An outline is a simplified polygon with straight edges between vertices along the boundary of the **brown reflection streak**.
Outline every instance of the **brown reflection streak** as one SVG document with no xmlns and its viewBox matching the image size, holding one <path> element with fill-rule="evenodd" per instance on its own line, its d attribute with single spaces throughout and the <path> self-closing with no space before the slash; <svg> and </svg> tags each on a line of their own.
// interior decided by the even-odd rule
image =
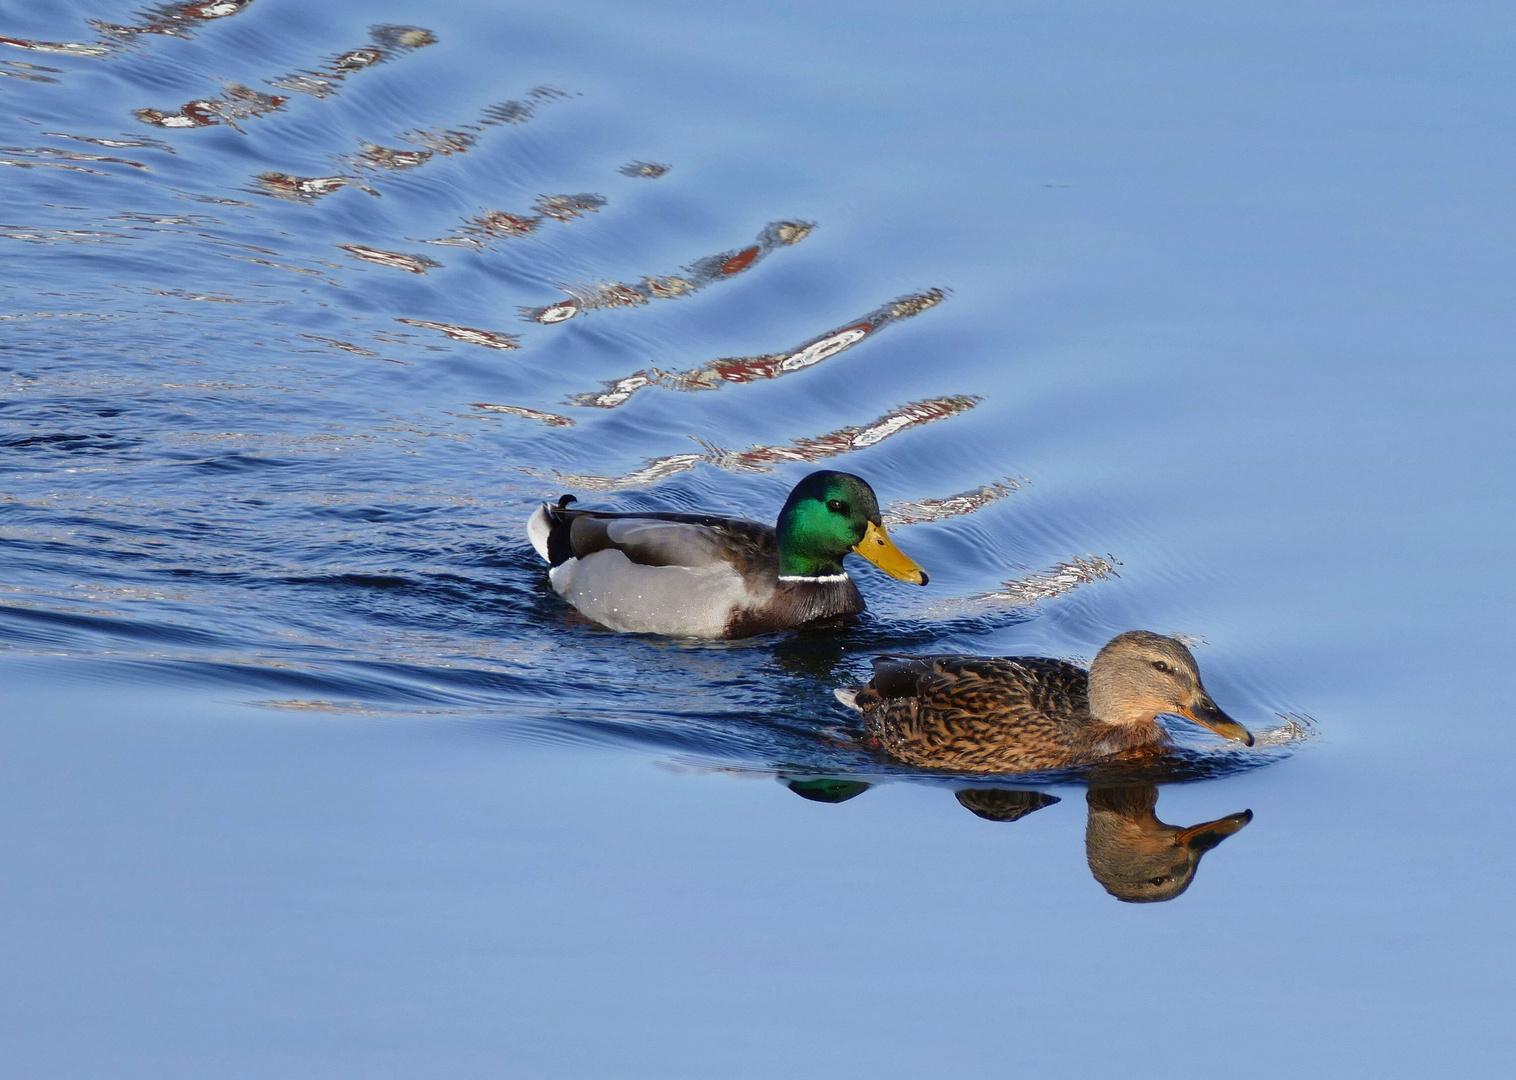
<svg viewBox="0 0 1516 1080">
<path fill-rule="evenodd" d="M 544 195 L 539 197 L 535 206 L 539 213 L 531 216 L 522 216 L 495 209 L 465 220 L 463 227 L 455 228 L 449 236 L 422 241 L 426 243 L 445 246 L 466 246 L 478 251 L 492 246 L 494 241 L 519 237 L 533 233 L 546 218 L 567 222 L 587 212 L 596 212 L 607 203 L 605 198 L 596 194 L 583 193 L 574 195 Z"/>
<path fill-rule="evenodd" d="M 0 164 L 28 168 L 34 166 L 52 167 L 89 172 L 99 175 L 111 175 L 94 169 L 70 166 L 67 162 L 82 162 L 119 164 L 150 172 L 146 164 L 133 160 L 114 156 L 89 154 L 46 147 L 31 147 L 2 146 L 0 150 Z"/>
<path fill-rule="evenodd" d="M 514 350 L 519 348 L 518 339 L 516 335 L 478 329 L 451 324 L 406 318 L 396 318 L 397 323 L 438 331 L 455 340 L 498 350 Z"/>
<path fill-rule="evenodd" d="M 348 252 L 354 257 L 361 260 L 419 275 L 424 274 L 430 269 L 443 265 L 424 256 L 392 252 L 360 245 L 340 244 L 336 246 Z"/>
<path fill-rule="evenodd" d="M 380 354 L 353 343 L 345 341 L 302 332 L 298 336 L 305 339 L 315 341 L 345 352 L 369 358 L 380 358 Z"/>
<path fill-rule="evenodd" d="M 254 0 L 200 0 L 192 3 L 158 5 L 139 13 L 140 23 L 132 25 L 121 25 L 106 23 L 100 20 L 90 20 L 89 25 L 106 36 L 117 39 L 112 45 L 126 42 L 135 35 L 155 34 L 188 38 L 193 36 L 195 24 L 232 16 L 239 13 L 251 4 Z"/>
<path fill-rule="evenodd" d="M 1004 582 L 999 590 L 971 597 L 971 601 L 998 602 L 1029 606 L 1039 601 L 1059 596 L 1087 583 L 1119 576 L 1116 568 L 1119 564 L 1113 558 L 1085 555 L 1058 564 L 1049 570 Z"/>
<path fill-rule="evenodd" d="M 318 277 L 328 284 L 339 285 L 339 282 L 317 269 L 306 267 L 250 256 L 233 254 L 228 252 L 219 252 L 223 257 L 310 276 Z"/>
<path fill-rule="evenodd" d="M 664 277 L 646 277 L 636 284 L 614 283 L 560 285 L 570 298 L 541 308 L 522 308 L 522 316 L 546 325 L 563 322 L 591 309 L 639 306 L 656 299 L 676 298 L 695 292 L 709 284 L 749 269 L 776 248 L 790 246 L 803 240 L 815 227 L 813 223 L 783 221 L 770 224 L 760 235 L 755 244 L 743 249 L 701 259 L 677 274 Z"/>
<path fill-rule="evenodd" d="M 642 178 L 655 179 L 661 177 L 670 171 L 671 166 L 664 164 L 636 160 L 621 166 L 617 171 L 623 175 L 634 178 Z"/>
<path fill-rule="evenodd" d="M 33 82 L 56 83 L 60 81 L 50 76 L 63 73 L 59 69 L 18 61 L 0 60 L 0 76 L 10 77 Z"/>
<path fill-rule="evenodd" d="M 299 201 L 312 201 L 340 188 L 352 186 L 377 197 L 379 193 L 373 189 L 342 176 L 314 177 L 299 177 L 277 172 L 265 172 L 255 177 L 263 193 Z"/>
<path fill-rule="evenodd" d="M 887 508 L 883 516 L 886 525 L 893 526 L 935 522 L 975 512 L 987 505 L 1005 497 L 1022 486 L 1022 481 L 1007 477 L 1001 481 L 942 498 L 930 498 L 914 501 L 901 501 L 893 503 Z"/>
<path fill-rule="evenodd" d="M 103 222 L 116 227 L 109 230 L 93 228 L 65 229 L 38 229 L 0 224 L 0 238 L 36 243 L 99 243 L 112 244 L 139 240 L 150 234 L 174 234 L 199 242 L 219 256 L 317 277 L 332 285 L 342 284 L 317 269 L 282 263 L 262 256 L 276 256 L 276 252 L 249 244 L 233 241 L 210 230 L 220 223 L 215 218 L 198 214 L 175 215 L 171 216 L 127 212 L 108 216 Z"/>
<path fill-rule="evenodd" d="M 463 125 L 457 129 L 441 128 L 425 128 L 413 129 L 398 136 L 400 140 L 422 148 L 418 150 L 399 150 L 372 143 L 362 143 L 358 156 L 338 159 L 352 172 L 377 169 L 402 170 L 418 167 L 436 155 L 448 156 L 469 152 L 488 128 L 501 125 L 516 126 L 533 118 L 540 103 L 569 97 L 566 92 L 548 86 L 538 86 L 527 92 L 527 100 L 508 100 L 485 108 L 477 122 Z"/>
<path fill-rule="evenodd" d="M 28 229 L 21 226 L 0 224 L 0 238 L 37 243 L 71 242 L 76 243 L 108 243 L 115 240 L 130 240 L 134 238 L 128 234 L 85 229 L 62 230 L 44 229 Z"/>
<path fill-rule="evenodd" d="M 166 128 L 198 128 L 224 124 L 241 132 L 238 121 L 254 118 L 281 109 L 288 100 L 287 96 L 265 94 L 240 84 L 227 83 L 222 94 L 214 98 L 198 99 L 185 103 L 177 112 L 168 113 L 152 108 L 141 108 L 134 110 L 134 115 L 143 122 Z"/>
<path fill-rule="evenodd" d="M 110 50 L 107 46 L 98 44 L 46 42 L 0 36 L 0 44 L 27 50 L 62 55 L 97 57 L 106 55 Z"/>
<path fill-rule="evenodd" d="M 942 289 L 933 289 L 900 298 L 843 327 L 814 338 L 790 352 L 763 356 L 716 360 L 700 368 L 674 373 L 655 368 L 645 369 L 619 379 L 606 382 L 604 392 L 575 395 L 569 399 L 569 404 L 612 409 L 623 404 L 642 388 L 655 385 L 678 391 L 714 390 L 727 383 L 746 383 L 773 378 L 814 366 L 845 351 L 894 321 L 914 316 L 940 303 L 946 295 Z"/>
<path fill-rule="evenodd" d="M 240 14 L 254 0 L 199 0 L 191 3 L 161 4 L 139 13 L 140 23 L 127 25 L 113 24 L 97 19 L 88 19 L 88 25 L 105 37 L 103 41 L 88 43 L 44 42 L 0 36 L 0 43 L 28 50 L 64 55 L 102 57 L 121 49 L 137 35 L 156 34 L 187 39 L 193 37 L 197 24 Z"/>
<path fill-rule="evenodd" d="M 488 414 L 504 414 L 534 420 L 554 427 L 574 427 L 574 421 L 567 417 L 556 414 L 514 405 L 486 403 L 472 403 L 472 407 Z"/>
<path fill-rule="evenodd" d="M 912 427 L 957 415 L 977 405 L 983 399 L 969 394 L 914 402 L 884 415 L 868 425 L 845 427 L 821 436 L 794 439 L 789 445 L 755 446 L 741 452 L 732 452 L 697 439 L 705 452 L 672 455 L 650 460 L 644 468 L 617 478 L 590 476 L 560 476 L 560 482 L 593 490 L 614 490 L 644 485 L 690 469 L 701 462 L 732 471 L 772 471 L 772 465 L 790 462 L 814 462 L 871 446 Z"/>
<path fill-rule="evenodd" d="M 369 31 L 374 44 L 349 50 L 331 58 L 321 68 L 296 72 L 266 80 L 267 84 L 277 89 L 323 98 L 336 93 L 340 83 L 349 75 L 437 41 L 431 32 L 417 27 L 377 26 Z M 288 95 L 265 94 L 240 84 L 228 83 L 220 96 L 189 101 L 173 114 L 152 108 L 136 109 L 133 114 L 141 121 L 167 128 L 196 128 L 224 124 L 240 131 L 238 122 L 282 109 L 289 99 Z"/>
<path fill-rule="evenodd" d="M 147 148 L 172 153 L 177 152 L 170 144 L 154 138 L 130 139 L 108 139 L 74 135 L 58 132 L 43 132 L 44 137 L 66 139 L 111 148 Z"/>
<path fill-rule="evenodd" d="M 532 118 L 539 103 L 569 97 L 565 92 L 546 86 L 530 90 L 525 101 L 512 100 L 499 103 L 484 110 L 478 122 L 455 129 L 414 129 L 399 136 L 401 140 L 422 148 L 415 150 L 394 149 L 370 142 L 361 143 L 358 154 L 335 157 L 340 170 L 332 176 L 301 177 L 281 172 L 265 172 L 256 177 L 259 193 L 308 201 L 313 201 L 343 187 L 352 186 L 373 195 L 380 194 L 362 182 L 362 178 L 379 170 L 400 171 L 417 168 L 437 155 L 447 156 L 468 152 L 477 143 L 479 136 L 492 126 L 521 124 Z M 489 222 L 474 219 L 474 226 L 500 230 L 499 235 L 506 235 L 512 215 L 491 211 L 484 216 Z M 471 245 L 470 233 L 467 225 L 459 237 L 425 241 L 431 243 Z M 600 199 L 596 196 L 544 196 L 544 199 Z M 514 218 L 523 222 L 534 219 Z"/>
</svg>

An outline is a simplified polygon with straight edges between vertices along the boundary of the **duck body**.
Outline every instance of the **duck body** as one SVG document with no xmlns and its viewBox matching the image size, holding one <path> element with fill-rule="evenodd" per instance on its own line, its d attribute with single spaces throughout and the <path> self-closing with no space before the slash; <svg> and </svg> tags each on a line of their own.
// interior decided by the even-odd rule
<svg viewBox="0 0 1516 1080">
<path fill-rule="evenodd" d="M 529 523 L 529 535 L 547 537 L 539 553 L 549 561 L 549 579 L 554 590 L 580 612 L 599 624 L 616 631 L 705 638 L 735 638 L 787 629 L 841 622 L 864 611 L 866 605 L 851 577 L 845 573 L 817 581 L 780 581 L 777 535 L 773 528 L 753 521 L 676 513 L 620 514 L 543 505 Z"/>
<path fill-rule="evenodd" d="M 1189 650 L 1177 640 L 1144 631 L 1121 634 L 1099 652 L 1090 672 L 1064 660 L 1040 657 L 985 657 L 956 655 L 876 658 L 873 678 L 865 686 L 837 691 L 838 699 L 861 712 L 866 744 L 893 760 L 912 766 L 972 773 L 1025 772 L 1078 766 L 1114 758 L 1160 753 L 1169 736 L 1156 718 L 1163 713 L 1181 714 L 1225 736 L 1252 744 L 1252 736 L 1218 708 L 1205 691 Z"/>
<path fill-rule="evenodd" d="M 854 694 L 855 707 L 862 712 L 867 743 L 902 764 L 971 773 L 1036 771 L 1080 764 L 1161 742 L 1165 736 L 1156 721 L 1135 729 L 1100 722 L 1090 715 L 1087 671 L 1065 661 L 1038 657 L 987 657 L 948 655 L 906 658 L 876 658 L 874 679 Z"/>
<path fill-rule="evenodd" d="M 925 583 L 927 576 L 885 538 L 873 492 L 863 481 L 848 474 L 824 472 L 810 475 L 792 492 L 776 528 L 752 521 L 709 515 L 674 513 L 616 513 L 570 508 L 571 495 L 535 511 L 527 525 L 528 538 L 548 564 L 552 589 L 593 622 L 617 631 L 697 638 L 738 638 L 792 629 L 840 624 L 866 610 L 863 597 L 839 561 L 848 550 L 856 551 L 896 576 Z"/>
</svg>

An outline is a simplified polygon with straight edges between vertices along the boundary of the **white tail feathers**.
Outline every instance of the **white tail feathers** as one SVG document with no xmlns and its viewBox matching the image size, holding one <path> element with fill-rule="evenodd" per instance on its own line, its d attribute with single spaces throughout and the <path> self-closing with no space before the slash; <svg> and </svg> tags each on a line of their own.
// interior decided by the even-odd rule
<svg viewBox="0 0 1516 1080">
<path fill-rule="evenodd" d="M 861 711 L 856 701 L 857 694 L 863 688 L 859 687 L 840 687 L 833 690 L 834 695 L 839 702 L 845 706 L 856 711 Z"/>
<path fill-rule="evenodd" d="M 544 561 L 550 561 L 548 549 L 548 537 L 552 526 L 548 513 L 547 504 L 539 506 L 529 519 L 526 525 L 526 534 L 533 547 Z"/>
</svg>

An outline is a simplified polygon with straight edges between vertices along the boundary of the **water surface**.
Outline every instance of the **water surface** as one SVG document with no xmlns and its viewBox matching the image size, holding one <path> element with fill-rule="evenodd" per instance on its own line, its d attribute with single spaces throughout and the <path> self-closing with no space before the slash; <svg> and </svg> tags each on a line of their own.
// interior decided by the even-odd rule
<svg viewBox="0 0 1516 1080">
<path fill-rule="evenodd" d="M 7 1068 L 18 1076 L 769 1075 L 798 1066 L 867 1077 L 1006 1068 L 1241 1075 L 1499 1076 L 1512 993 L 1501 727 L 1509 698 L 1512 265 L 1509 14 L 1495 5 L 1354 5 L 1249 13 L 1193 6 L 812 4 L 745 13 L 677 3 L 542 11 L 491 4 L 93 4 L 0 6 L 0 279 L 1 657 Z M 896 769 L 859 747 L 831 693 L 883 649 L 1053 654 L 1082 660 L 1132 626 L 1189 635 L 1216 700 L 1272 744 L 1180 783 L 1088 795 L 1076 776 L 986 783 Z M 771 520 L 790 485 L 818 464 L 867 475 L 932 585 L 918 591 L 858 569 L 872 615 L 856 632 L 712 646 L 616 636 L 583 625 L 552 594 L 520 528 L 535 501 L 569 490 L 611 508 L 703 508 Z M 1128 905 L 1109 838 L 1222 819 L 1252 811 L 1173 899 Z"/>
</svg>

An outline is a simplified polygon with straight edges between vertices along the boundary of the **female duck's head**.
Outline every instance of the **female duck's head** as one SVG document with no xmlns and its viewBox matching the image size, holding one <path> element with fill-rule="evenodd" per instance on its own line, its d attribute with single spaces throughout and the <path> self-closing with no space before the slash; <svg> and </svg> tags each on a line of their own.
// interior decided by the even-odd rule
<svg viewBox="0 0 1516 1080">
<path fill-rule="evenodd" d="M 833 471 L 818 471 L 804 478 L 791 492 L 779 516 L 777 526 L 781 579 L 825 578 L 843 574 L 842 558 L 850 552 L 856 553 L 895 578 L 925 586 L 929 576 L 893 544 L 883 526 L 877 499 L 869 484 L 855 475 Z"/>
<path fill-rule="evenodd" d="M 1090 715 L 1107 723 L 1130 726 L 1153 722 L 1159 714 L 1178 714 L 1198 723 L 1225 737 L 1252 746 L 1254 739 L 1248 731 L 1221 710 L 1203 687 L 1194 657 L 1185 645 L 1173 638 L 1145 631 L 1131 631 L 1113 638 L 1096 656 L 1089 673 Z"/>
</svg>

